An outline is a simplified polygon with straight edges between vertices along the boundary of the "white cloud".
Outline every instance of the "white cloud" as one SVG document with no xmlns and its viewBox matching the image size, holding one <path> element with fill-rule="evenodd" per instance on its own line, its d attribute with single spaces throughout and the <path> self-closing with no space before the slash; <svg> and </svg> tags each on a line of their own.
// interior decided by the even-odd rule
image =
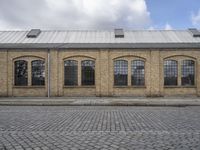
<svg viewBox="0 0 200 150">
<path fill-rule="evenodd" d="M 156 24 L 148 27 L 147 29 L 150 30 L 173 30 L 173 27 L 168 23 L 167 23 L 163 25 L 156 25 Z"/>
<path fill-rule="evenodd" d="M 192 23 L 194 26 L 200 27 L 200 8 L 199 10 L 196 14 L 192 13 L 191 17 Z"/>
<path fill-rule="evenodd" d="M 4 23 L 1 19 L 0 21 L 0 30 L 4 30 L 5 29 L 8 27 L 5 22 Z"/>
<path fill-rule="evenodd" d="M 172 30 L 173 29 L 171 25 L 168 23 L 166 23 L 164 29 L 167 30 Z"/>
<path fill-rule="evenodd" d="M 151 20 L 150 17 L 150 13 L 147 9 L 145 0 L 55 0 L 18 0 L 1 0 L 0 11 L 0 20 L 2 20 L 12 28 L 36 28 L 63 29 L 109 29 L 117 27 L 130 28 L 147 28 L 150 24 Z M 6 28 L 2 27 L 0 23 L 0 28 Z M 12 2 L 12 5 L 9 4 Z"/>
<path fill-rule="evenodd" d="M 149 28 L 148 26 L 148 30 L 155 30 L 155 27 L 154 26 L 150 26 Z"/>
</svg>

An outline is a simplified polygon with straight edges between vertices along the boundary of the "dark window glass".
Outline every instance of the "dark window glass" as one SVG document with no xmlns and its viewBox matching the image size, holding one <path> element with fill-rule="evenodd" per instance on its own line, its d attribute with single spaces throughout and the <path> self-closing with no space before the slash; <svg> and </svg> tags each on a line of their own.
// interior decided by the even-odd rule
<svg viewBox="0 0 200 150">
<path fill-rule="evenodd" d="M 78 85 L 78 62 L 74 60 L 67 60 L 65 61 L 64 62 L 64 84 L 67 85 Z"/>
<path fill-rule="evenodd" d="M 124 60 L 118 60 L 114 61 L 114 85 L 120 86 L 123 85 L 121 86 L 126 86 L 128 83 L 128 61 Z"/>
<path fill-rule="evenodd" d="M 181 79 L 182 85 L 188 86 L 186 85 L 193 85 L 195 84 L 194 80 L 195 72 L 195 62 L 192 60 L 183 60 L 182 63 L 181 67 L 182 71 L 182 77 Z"/>
<path fill-rule="evenodd" d="M 17 60 L 19 61 L 15 61 L 15 85 L 18 86 L 27 86 L 28 84 L 28 75 L 27 68 L 28 70 L 27 63 L 28 65 L 27 61 L 23 60 Z"/>
<path fill-rule="evenodd" d="M 164 61 L 164 85 L 177 85 L 178 70 L 178 66 L 177 61 L 173 60 L 168 60 Z"/>
<path fill-rule="evenodd" d="M 32 85 L 36 85 L 40 86 L 41 85 L 45 85 L 45 62 L 42 60 L 34 60 L 34 62 L 33 60 L 31 64 L 32 68 Z"/>
<path fill-rule="evenodd" d="M 95 85 L 95 62 L 91 60 L 85 60 L 81 62 L 82 70 L 82 85 Z"/>
<path fill-rule="evenodd" d="M 143 85 L 145 84 L 145 80 L 144 65 L 144 61 L 140 60 L 134 60 L 133 62 L 132 60 L 131 67 L 131 84 L 134 85 L 139 85 L 137 86 Z"/>
</svg>

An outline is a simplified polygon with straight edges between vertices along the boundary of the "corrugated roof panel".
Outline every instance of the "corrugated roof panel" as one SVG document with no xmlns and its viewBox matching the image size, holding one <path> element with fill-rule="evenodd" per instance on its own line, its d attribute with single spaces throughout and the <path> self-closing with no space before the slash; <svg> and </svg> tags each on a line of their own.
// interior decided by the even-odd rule
<svg viewBox="0 0 200 150">
<path fill-rule="evenodd" d="M 31 42 L 36 43 L 47 43 L 48 42 L 50 37 L 49 36 L 50 32 L 42 32 L 38 38 L 32 39 L 33 41 Z M 26 38 L 26 40 L 27 40 L 27 39 Z"/>
<path fill-rule="evenodd" d="M 173 32 L 176 34 L 177 37 L 180 40 L 180 43 L 190 42 L 189 41 L 192 42 L 193 41 L 193 37 L 189 35 L 187 32 L 176 32 L 176 31 Z M 184 37 L 187 36 L 187 39 Z M 179 42 L 178 40 L 177 42 Z M 188 36 L 187 35 L 188 35 Z"/>
<path fill-rule="evenodd" d="M 59 35 L 58 31 L 54 31 L 54 33 L 53 31 L 51 36 L 48 37 L 50 37 L 48 41 L 46 42 L 49 43 L 55 43 L 55 39 L 58 38 L 58 33 Z"/>
<path fill-rule="evenodd" d="M 15 32 L 8 31 L 9 32 L 6 32 L 5 36 L 4 36 L 2 40 L 1 38 L 1 42 L 4 43 L 16 43 L 14 42 L 18 39 L 20 39 L 20 34 L 21 36 L 22 32 L 13 31 Z"/>
<path fill-rule="evenodd" d="M 22 40 L 23 42 L 26 37 L 27 32 L 25 31 L 23 32 L 21 32 L 19 36 L 16 38 L 15 42 L 18 43 L 22 43 Z"/>
<path fill-rule="evenodd" d="M 67 36 L 67 32 L 58 31 L 58 33 L 56 37 L 54 38 L 54 42 L 57 43 L 64 43 Z"/>
<path fill-rule="evenodd" d="M 156 41 L 161 40 L 159 36 L 154 32 L 156 31 L 149 31 L 149 33 L 151 36 L 149 40 L 148 39 L 148 43 L 152 43 L 151 42 L 153 43 L 153 41 Z"/>
<path fill-rule="evenodd" d="M 73 31 L 68 31 L 68 35 L 66 39 L 65 38 L 65 43 L 70 43 L 68 42 L 72 41 L 73 37 L 74 39 L 75 34 L 73 34 Z"/>
<path fill-rule="evenodd" d="M 98 43 L 99 40 L 99 43 L 106 43 L 110 41 L 110 37 L 108 32 L 104 31 L 106 32 L 99 31 L 96 31 L 95 34 L 95 38 L 97 39 L 93 40 L 95 42 L 93 43 Z"/>
<path fill-rule="evenodd" d="M 1 33 L 0 39 L 0 43 L 7 43 L 3 41 L 5 40 L 4 39 L 8 36 L 9 32 L 7 31 L 6 31 L 2 34 Z"/>
<path fill-rule="evenodd" d="M 130 32 L 126 31 L 125 32 L 126 37 L 129 42 L 126 42 L 129 43 L 130 42 L 130 40 L 135 41 L 136 41 L 135 37 L 134 32 Z"/>
<path fill-rule="evenodd" d="M 175 30 L 175 32 L 177 36 L 180 40 L 180 42 L 185 43 L 191 42 L 195 42 L 195 38 L 188 32 L 176 32 Z"/>
<path fill-rule="evenodd" d="M 86 32 L 81 32 L 81 35 L 79 39 L 79 43 L 89 43 L 88 40 L 89 42 L 90 38 L 88 34 L 88 31 L 84 31 Z M 90 32 L 90 34 L 91 34 L 91 33 Z"/>
<path fill-rule="evenodd" d="M 96 32 L 92 32 L 92 37 L 91 35 L 90 39 L 94 39 L 90 41 L 90 43 L 94 42 L 95 43 L 98 41 L 103 41 L 103 36 L 105 36 L 101 33 Z"/>
<path fill-rule="evenodd" d="M 97 39 L 101 39 L 101 38 L 98 34 L 97 32 L 92 32 L 92 36 L 90 38 L 94 40 L 89 42 L 92 43 L 90 42 L 95 42 L 95 43 L 99 40 Z"/>
<path fill-rule="evenodd" d="M 5 39 L 2 40 L 2 42 L 15 43 L 14 40 L 17 39 L 20 34 L 17 34 L 17 30 L 16 32 L 8 32 L 7 36 L 3 38 Z"/>
<path fill-rule="evenodd" d="M 160 34 L 161 34 L 163 38 L 162 42 L 165 41 L 167 42 L 165 43 L 170 43 L 173 42 L 171 43 L 176 42 L 177 39 L 178 41 L 176 34 L 173 34 L 175 33 L 170 31 L 170 30 L 165 31 L 167 32 L 160 32 Z M 170 35 L 172 36 L 169 36 Z"/>
<path fill-rule="evenodd" d="M 153 37 L 153 33 L 150 31 L 146 32 L 142 31 L 141 32 L 140 42 L 149 43 L 153 41 L 151 40 L 155 40 L 151 37 Z M 143 38 L 144 40 L 145 41 L 142 40 Z"/>
<path fill-rule="evenodd" d="M 191 35 L 186 32 L 176 32 L 177 37 L 181 40 L 182 44 L 183 43 L 195 42 L 194 39 Z M 170 35 L 169 34 L 169 36 L 170 36 Z"/>
<path fill-rule="evenodd" d="M 39 41 L 36 43 L 49 43 L 49 42 L 51 39 L 54 33 L 55 32 L 47 31 L 42 34 L 44 34 L 44 38 L 42 39 L 39 38 Z"/>
<path fill-rule="evenodd" d="M 37 43 L 47 43 L 50 38 L 51 34 L 51 32 L 47 31 L 43 31 L 37 39 L 36 38 L 34 42 Z M 28 40 L 27 38 L 26 40 Z"/>
<path fill-rule="evenodd" d="M 155 39 L 159 42 L 157 43 L 164 43 L 162 42 L 166 43 L 165 42 L 167 43 L 167 41 L 165 37 L 164 36 L 165 33 L 161 32 L 162 31 L 158 31 L 154 33 L 156 33 L 155 37 L 156 35 L 157 39 Z"/>
<path fill-rule="evenodd" d="M 173 34 L 169 31 L 164 34 L 162 32 L 162 35 L 166 42 L 171 43 L 169 42 L 173 42 L 172 38 L 168 35 Z"/>
<path fill-rule="evenodd" d="M 70 32 L 69 31 L 65 31 L 65 36 L 63 40 L 63 43 L 68 43 L 70 36 Z"/>
<path fill-rule="evenodd" d="M 0 36 L 1 36 L 5 33 L 3 31 L 0 31 Z"/>
<path fill-rule="evenodd" d="M 82 32 L 74 32 L 75 36 L 72 43 L 84 43 L 81 41 L 82 33 Z"/>
<path fill-rule="evenodd" d="M 84 31 L 86 32 L 81 32 L 81 33 L 78 43 L 89 43 L 90 39 L 91 40 L 88 34 L 88 31 Z"/>
</svg>

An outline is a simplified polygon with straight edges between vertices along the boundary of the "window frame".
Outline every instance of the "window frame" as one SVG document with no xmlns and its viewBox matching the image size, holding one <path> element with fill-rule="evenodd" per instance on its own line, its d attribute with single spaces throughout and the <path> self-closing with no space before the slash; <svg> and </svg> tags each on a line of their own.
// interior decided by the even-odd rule
<svg viewBox="0 0 200 150">
<path fill-rule="evenodd" d="M 178 87 L 179 85 L 179 61 L 178 61 L 174 59 L 165 59 L 163 62 L 163 83 L 164 87 Z M 176 74 L 177 72 L 176 77 L 176 85 L 165 85 L 165 61 L 172 61 L 176 62 L 176 69 L 177 67 Z M 171 68 L 173 68 L 172 66 Z"/>
<path fill-rule="evenodd" d="M 129 80 L 128 82 L 129 76 L 129 61 L 125 59 L 115 59 L 117 60 L 113 60 L 113 86 L 116 87 L 128 87 L 128 86 Z M 114 64 L 118 61 L 121 62 L 119 61 L 127 63 L 127 68 L 126 66 L 127 70 L 127 74 L 126 77 L 127 75 L 126 80 L 125 82 L 127 82 L 125 84 L 121 84 L 120 86 L 120 84 L 116 84 L 115 81 L 115 68 L 118 68 L 114 66 L 116 65 Z M 121 67 L 121 69 L 125 70 L 125 69 Z"/>
<path fill-rule="evenodd" d="M 132 59 L 131 62 L 131 67 L 130 65 L 131 69 L 131 86 L 136 87 L 144 87 L 146 83 L 145 76 L 146 76 L 145 69 L 146 71 L 145 63 L 146 65 L 145 60 L 141 59 Z M 133 67 L 132 69 L 134 62 L 135 62 L 139 61 L 143 63 L 144 70 L 143 79 L 144 79 L 143 84 L 137 85 L 133 84 L 132 81 L 132 76 L 133 74 L 132 73 L 133 69 L 132 71 Z"/>
<path fill-rule="evenodd" d="M 91 86 L 95 86 L 96 84 L 96 61 L 94 60 L 88 59 L 84 59 L 80 61 L 80 72 L 81 70 L 80 75 L 81 73 L 80 78 L 80 86 L 84 87 L 84 86 L 88 87 Z M 92 67 L 94 67 L 93 70 L 93 76 L 94 74 L 93 79 L 93 84 L 83 84 L 83 67 L 87 67 L 82 65 L 83 63 L 83 62 L 87 61 L 91 61 L 92 62 L 94 66 Z"/>
<path fill-rule="evenodd" d="M 63 66 L 64 71 L 63 69 L 64 72 L 63 76 L 64 78 L 63 83 L 64 87 L 77 87 L 78 86 L 78 82 L 79 78 L 78 80 L 79 76 L 78 73 L 79 75 L 79 64 L 78 60 L 72 59 L 65 59 L 63 63 L 64 68 Z M 77 82 L 76 80 L 77 84 L 71 85 L 66 85 L 65 82 L 65 72 L 66 74 L 65 69 L 65 62 L 68 61 L 72 61 L 76 62 L 77 70 L 77 77 L 76 78 Z"/>
<path fill-rule="evenodd" d="M 197 69 L 197 63 L 196 59 L 188 56 L 176 56 L 178 57 L 163 59 L 163 79 L 162 77 L 163 81 L 163 87 L 166 88 L 196 88 L 197 78 L 197 73 L 198 69 L 197 71 L 198 67 Z M 164 85 L 164 61 L 166 60 L 174 60 L 176 61 L 178 65 L 177 68 L 178 66 L 177 85 Z M 182 85 L 182 62 L 186 60 L 190 60 L 194 62 L 194 85 Z"/>
<path fill-rule="evenodd" d="M 30 60 L 31 70 L 31 74 L 30 72 L 31 78 L 30 76 L 31 80 L 31 85 L 29 86 L 36 87 L 44 87 L 46 84 L 46 65 L 45 60 L 41 59 L 35 59 L 31 61 Z M 42 85 L 33 85 L 33 63 L 37 61 L 39 61 L 43 62 L 44 67 L 43 65 L 44 69 L 44 84 Z"/>
<path fill-rule="evenodd" d="M 12 59 L 12 87 L 15 88 L 46 88 L 47 78 L 48 78 L 47 75 L 47 68 L 46 59 L 42 57 L 36 56 L 28 56 L 27 55 L 18 57 Z M 45 81 L 44 79 L 45 85 L 32 85 L 32 61 L 37 61 L 35 60 L 40 60 L 44 61 L 44 65 Z M 23 60 L 27 62 L 27 79 L 28 84 L 26 85 L 21 86 L 19 85 L 15 85 L 15 62 L 17 61 L 21 61 L 19 60 Z"/>
<path fill-rule="evenodd" d="M 180 78 L 181 82 L 180 84 L 181 86 L 182 87 L 195 87 L 196 85 L 196 71 L 197 73 L 196 65 L 196 61 L 192 59 L 184 59 L 182 60 L 181 61 L 180 65 L 181 71 L 181 75 L 180 76 L 181 80 Z M 194 73 L 193 76 L 194 80 L 193 78 L 194 82 L 193 80 L 194 83 L 191 85 L 183 85 L 182 81 L 183 71 L 183 62 L 185 61 L 192 61 L 194 64 L 193 69 Z"/>
<path fill-rule="evenodd" d="M 25 87 L 29 86 L 29 79 L 28 74 L 29 70 L 28 61 L 24 59 L 19 59 L 14 61 L 13 74 L 14 72 L 13 77 L 13 86 L 18 87 Z M 22 61 L 26 63 L 26 77 L 27 75 L 26 80 L 26 84 L 24 85 L 16 85 L 16 63 Z"/>
</svg>

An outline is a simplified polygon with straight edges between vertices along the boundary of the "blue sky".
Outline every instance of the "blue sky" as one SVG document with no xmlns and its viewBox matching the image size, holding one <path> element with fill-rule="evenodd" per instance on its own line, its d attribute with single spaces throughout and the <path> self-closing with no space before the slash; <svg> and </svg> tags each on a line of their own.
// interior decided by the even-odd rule
<svg viewBox="0 0 200 150">
<path fill-rule="evenodd" d="M 200 0 L 146 0 L 147 6 L 148 9 L 151 14 L 151 18 L 154 25 L 159 28 L 162 28 L 166 23 L 170 24 L 173 28 L 180 29 L 184 29 L 189 27 L 193 27 L 193 26 L 191 18 L 192 14 L 197 14 L 200 8 Z"/>
<path fill-rule="evenodd" d="M 111 29 L 121 27 L 127 29 L 168 29 L 166 30 L 175 29 L 186 29 L 192 27 L 200 28 L 200 0 L 0 0 L 0 30 L 20 29 L 21 30 L 34 28 L 47 29 Z"/>
</svg>

